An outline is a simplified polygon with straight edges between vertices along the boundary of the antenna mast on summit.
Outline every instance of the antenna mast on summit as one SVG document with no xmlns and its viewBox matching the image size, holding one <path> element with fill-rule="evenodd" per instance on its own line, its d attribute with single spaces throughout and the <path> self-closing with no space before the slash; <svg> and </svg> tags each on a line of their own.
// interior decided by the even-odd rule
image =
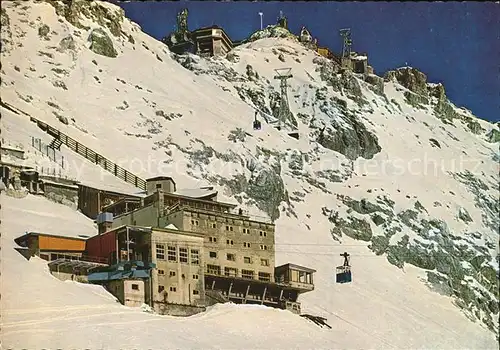
<svg viewBox="0 0 500 350">
<path fill-rule="evenodd" d="M 352 43 L 351 34 L 350 28 L 340 29 L 340 35 L 344 38 L 343 43 L 342 58 L 346 58 L 350 57 L 351 53 L 351 47 Z"/>
<path fill-rule="evenodd" d="M 280 103 L 278 121 L 278 130 L 281 130 L 282 122 L 284 125 L 286 119 L 290 113 L 287 95 L 287 79 L 294 77 L 291 73 L 291 68 L 282 68 L 280 69 L 275 69 L 277 75 L 274 76 L 274 79 L 280 80 L 280 86 L 281 90 Z"/>
</svg>

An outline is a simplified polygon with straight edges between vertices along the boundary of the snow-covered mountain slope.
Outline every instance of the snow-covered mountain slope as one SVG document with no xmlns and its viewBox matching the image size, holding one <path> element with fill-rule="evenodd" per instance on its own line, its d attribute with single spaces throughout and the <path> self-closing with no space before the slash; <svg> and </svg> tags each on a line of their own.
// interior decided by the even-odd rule
<svg viewBox="0 0 500 350">
<path fill-rule="evenodd" d="M 217 346 L 225 348 L 257 347 L 290 348 L 298 347 L 331 348 L 496 348 L 494 332 L 498 334 L 498 194 L 498 143 L 493 143 L 498 127 L 450 104 L 441 85 L 428 84 L 423 74 L 409 67 L 390 72 L 385 79 L 339 72 L 339 67 L 289 39 L 264 38 L 239 46 L 224 58 L 204 59 L 194 56 L 177 56 L 124 17 L 121 9 L 104 2 L 74 1 L 70 6 L 54 1 L 9 3 L 2 7 L 2 100 L 55 127 L 140 176 L 172 175 L 180 188 L 216 184 L 224 200 L 241 202 L 254 214 L 276 218 L 276 263 L 292 262 L 316 268 L 315 290 L 301 297 L 303 311 L 328 317 L 332 330 L 317 329 L 277 310 L 253 310 L 248 319 L 238 316 L 250 310 L 234 305 L 183 320 L 132 313 L 131 320 L 146 325 L 130 341 L 137 347 L 164 345 L 148 339 L 155 331 L 148 323 L 160 318 L 163 329 L 186 323 L 207 334 L 215 334 L 213 324 L 232 322 L 230 328 L 217 331 Z M 279 82 L 273 79 L 276 68 L 292 68 L 293 78 L 289 79 L 290 124 L 296 123 L 301 139 L 295 140 L 264 122 L 264 117 L 272 118 L 279 103 Z M 50 142 L 28 118 L 2 110 L 2 138 L 30 149 L 32 135 Z M 73 164 L 61 171 L 83 182 L 99 182 L 100 170 L 62 146 L 62 152 Z M 343 251 L 350 252 L 354 279 L 351 285 L 336 285 L 333 277 Z M 103 339 L 97 346 L 114 347 L 112 342 L 127 323 L 113 324 L 100 331 Z M 8 227 L 8 235 L 2 235 L 2 247 L 12 246 L 11 239 L 29 229 L 24 221 Z M 185 333 L 185 340 L 165 346 L 194 348 L 208 346 L 204 339 Z M 81 333 L 90 335 L 93 323 L 109 323 L 113 316 L 91 313 Z M 259 341 L 263 333 L 292 333 L 290 340 L 276 336 L 277 343 Z M 88 290 L 54 280 L 48 288 L 74 294 L 66 288 L 80 288 L 78 294 Z M 27 274 L 42 274 L 39 261 L 22 264 Z M 47 341 L 47 347 L 74 345 L 60 335 Z M 22 333 L 8 333 L 5 342 L 24 346 Z M 15 281 L 15 269 L 2 263 L 4 281 Z M 254 110 L 258 110 L 264 129 L 253 131 Z M 19 207 L 36 200 L 30 197 L 5 204 Z M 38 230 L 57 230 L 59 226 L 41 221 Z M 221 315 L 236 312 L 241 325 Z M 106 185 L 119 187 L 128 185 L 106 178 Z M 6 210 L 4 219 L 14 221 L 15 212 Z M 16 304 L 4 302 L 3 310 L 16 310 Z M 32 164 L 40 161 L 37 154 L 27 153 Z M 39 332 L 65 329 L 61 323 Z M 37 283 L 26 280 L 26 287 L 39 288 Z M 61 298 L 70 307 L 75 302 Z M 34 215 L 31 226 L 39 222 Z"/>
</svg>

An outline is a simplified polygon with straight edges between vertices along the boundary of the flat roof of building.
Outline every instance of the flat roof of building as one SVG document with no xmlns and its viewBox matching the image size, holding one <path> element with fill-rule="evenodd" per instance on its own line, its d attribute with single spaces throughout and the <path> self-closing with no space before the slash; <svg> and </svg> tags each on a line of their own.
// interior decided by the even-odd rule
<svg viewBox="0 0 500 350">
<path fill-rule="evenodd" d="M 232 218 L 232 219 L 243 220 L 256 223 L 269 225 L 274 226 L 276 225 L 270 221 L 272 220 L 268 218 L 261 218 L 253 217 L 249 215 L 232 213 L 230 212 L 223 212 L 210 210 L 201 208 L 196 208 L 186 205 L 175 208 L 172 212 L 185 211 L 192 211 L 216 216 Z"/>
<path fill-rule="evenodd" d="M 164 195 L 167 196 L 184 199 L 194 200 L 201 203 L 205 203 L 215 205 L 217 205 L 229 208 L 234 208 L 238 206 L 235 204 L 228 203 L 216 201 L 214 201 L 198 198 L 191 197 L 174 193 L 170 193 L 164 192 Z"/>
<path fill-rule="evenodd" d="M 290 263 L 286 263 L 288 264 L 281 265 L 277 267 L 275 267 L 275 270 L 290 269 L 307 272 L 312 273 L 316 272 L 316 270 L 302 266 L 296 264 Z"/>
<path fill-rule="evenodd" d="M 29 237 L 30 236 L 36 237 L 41 236 L 53 237 L 62 239 L 79 240 L 85 241 L 89 238 L 94 237 L 95 233 L 93 235 L 75 234 L 67 234 L 51 233 L 31 232 L 26 232 L 26 233 L 14 239 L 15 242 L 19 244 L 18 242 L 23 240 Z"/>
<path fill-rule="evenodd" d="M 209 187 L 207 188 L 194 188 L 192 189 L 188 188 L 184 189 L 180 189 L 174 192 L 173 194 L 183 196 L 195 198 L 200 198 L 210 196 L 216 196 L 218 193 L 218 191 L 213 189 L 213 187 Z"/>
<path fill-rule="evenodd" d="M 222 30 L 224 29 L 217 25 L 213 25 L 211 26 L 207 26 L 196 29 L 193 31 L 191 32 L 205 31 L 203 30 L 214 29 L 222 29 Z"/>
<path fill-rule="evenodd" d="M 119 189 L 121 192 L 114 191 L 106 189 L 106 186 L 92 183 L 93 184 L 80 182 L 76 184 L 79 187 L 84 187 L 93 189 L 98 190 L 105 193 L 127 197 L 131 197 L 140 198 L 144 197 L 144 191 L 141 190 L 137 191 L 141 193 L 133 193 L 125 191 L 121 191 L 121 189 Z"/>
<path fill-rule="evenodd" d="M 146 182 L 152 181 L 156 181 L 169 180 L 173 182 L 175 185 L 175 182 L 172 177 L 166 176 L 157 176 L 153 177 L 146 179 Z"/>
<path fill-rule="evenodd" d="M 63 183 L 49 180 L 43 179 L 39 179 L 45 184 L 52 185 L 52 186 L 68 188 L 75 189 L 77 190 L 79 187 L 75 184 Z"/>
</svg>

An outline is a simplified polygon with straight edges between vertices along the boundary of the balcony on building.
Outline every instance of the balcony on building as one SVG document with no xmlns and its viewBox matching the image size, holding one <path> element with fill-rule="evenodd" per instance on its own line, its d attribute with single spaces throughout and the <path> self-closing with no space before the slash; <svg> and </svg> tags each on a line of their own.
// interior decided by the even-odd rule
<svg viewBox="0 0 500 350">
<path fill-rule="evenodd" d="M 275 279 L 278 284 L 283 284 L 298 289 L 302 291 L 309 291 L 314 290 L 313 275 L 316 271 L 316 270 L 305 267 L 299 265 L 293 264 L 287 263 L 289 264 L 282 265 L 275 268 Z"/>
</svg>

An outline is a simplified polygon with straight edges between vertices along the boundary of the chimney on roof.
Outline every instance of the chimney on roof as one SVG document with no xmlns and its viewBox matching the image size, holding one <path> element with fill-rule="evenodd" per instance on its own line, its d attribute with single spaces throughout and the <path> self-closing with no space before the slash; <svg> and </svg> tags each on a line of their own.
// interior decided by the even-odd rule
<svg viewBox="0 0 500 350">
<path fill-rule="evenodd" d="M 106 232 L 112 228 L 113 220 L 113 213 L 103 212 L 98 215 L 97 220 L 98 230 L 98 234 L 101 234 Z"/>
</svg>

